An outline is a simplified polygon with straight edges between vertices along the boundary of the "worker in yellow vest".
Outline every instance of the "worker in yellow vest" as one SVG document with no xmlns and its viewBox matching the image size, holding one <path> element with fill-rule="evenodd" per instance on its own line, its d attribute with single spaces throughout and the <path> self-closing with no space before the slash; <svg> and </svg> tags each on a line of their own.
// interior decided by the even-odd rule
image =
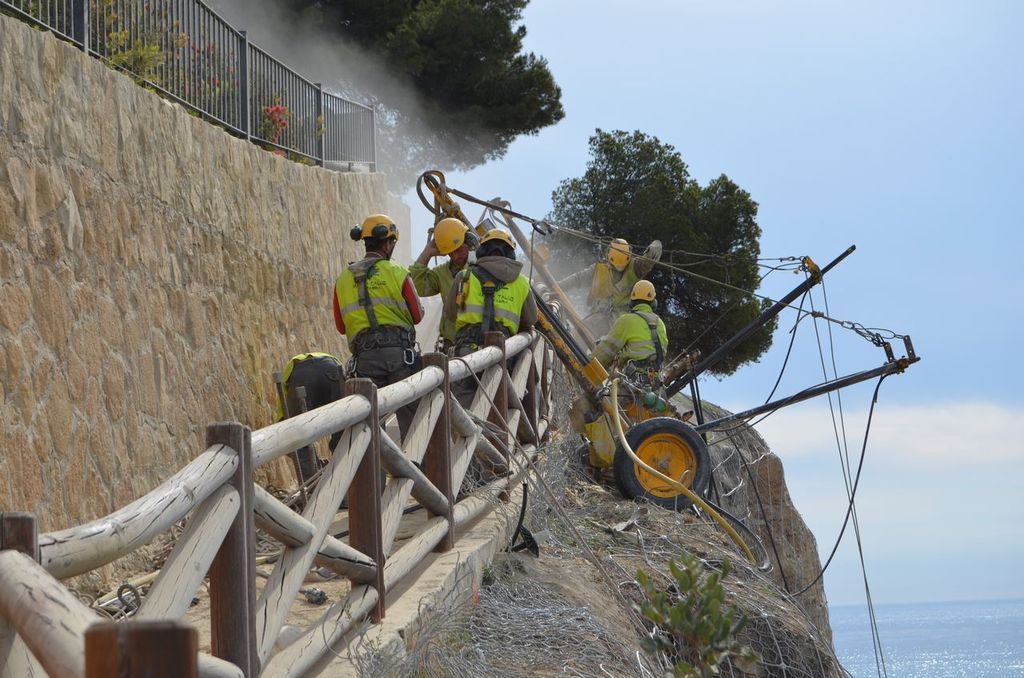
<svg viewBox="0 0 1024 678">
<path fill-rule="evenodd" d="M 329 353 L 311 352 L 294 355 L 286 365 L 281 376 L 282 391 L 284 398 L 283 403 L 279 393 L 277 416 L 278 421 L 303 411 L 311 410 L 338 400 L 341 396 L 344 377 L 341 361 Z M 314 449 L 309 445 L 296 451 L 293 459 L 298 480 L 302 484 L 311 479 L 320 468 L 320 463 Z M 330 438 L 330 450 L 334 449 L 342 434 L 338 431 Z M 299 401 L 296 392 L 299 387 L 303 387 L 305 391 L 304 407 Z"/>
<path fill-rule="evenodd" d="M 634 284 L 630 294 L 630 310 L 617 318 L 610 330 L 599 342 L 594 351 L 594 357 L 607 368 L 615 367 L 626 372 L 635 372 L 641 375 L 654 374 L 661 369 L 668 346 L 667 334 L 665 324 L 654 311 L 656 304 L 656 292 L 653 284 L 645 279 Z"/>
<path fill-rule="evenodd" d="M 612 240 L 607 251 L 606 258 L 560 281 L 559 284 L 566 293 L 589 286 L 588 300 L 590 307 L 587 323 L 592 333 L 597 337 L 606 334 L 613 322 L 620 314 L 629 309 L 630 293 L 636 282 L 646 277 L 660 259 L 662 252 L 661 240 L 653 240 L 644 253 L 638 257 L 632 255 L 629 243 L 625 239 L 617 238 Z"/>
<path fill-rule="evenodd" d="M 414 326 L 423 318 L 423 309 L 413 283 L 406 269 L 390 260 L 399 236 L 397 227 L 388 215 L 376 214 L 368 217 L 350 232 L 351 239 L 363 242 L 367 255 L 361 260 L 350 264 L 339 276 L 335 284 L 334 313 L 337 330 L 346 336 L 353 358 L 352 376 L 371 379 L 379 388 L 407 378 L 421 368 Z M 397 412 L 401 432 L 404 437 L 415 411 L 415 406 L 406 406 Z"/>
<path fill-rule="evenodd" d="M 477 237 L 461 219 L 447 217 L 438 222 L 419 257 L 410 267 L 409 272 L 418 293 L 422 298 L 439 294 L 442 300 L 447 296 L 456 275 L 466 267 L 470 251 L 475 250 L 478 245 Z M 442 318 L 439 330 L 439 348 L 443 353 L 454 344 L 455 329 L 453 321 Z M 448 261 L 432 268 L 428 268 L 429 259 L 437 256 L 448 256 Z"/>
<path fill-rule="evenodd" d="M 483 335 L 490 331 L 502 331 L 507 337 L 532 328 L 537 318 L 537 310 L 528 279 L 521 274 L 523 264 L 515 259 L 515 246 L 510 234 L 496 228 L 488 231 L 481 239 L 477 254 L 477 262 L 457 275 L 445 301 L 445 319 L 454 323 L 455 350 L 458 355 L 465 355 L 483 345 Z"/>
</svg>

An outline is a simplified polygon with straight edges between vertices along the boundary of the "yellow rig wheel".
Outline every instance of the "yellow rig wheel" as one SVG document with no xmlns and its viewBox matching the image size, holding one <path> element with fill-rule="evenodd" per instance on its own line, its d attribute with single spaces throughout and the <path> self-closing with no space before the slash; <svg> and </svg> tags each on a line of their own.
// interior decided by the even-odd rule
<svg viewBox="0 0 1024 678">
<path fill-rule="evenodd" d="M 686 423 L 672 417 L 656 417 L 639 423 L 626 432 L 626 438 L 638 457 L 651 467 L 676 480 L 697 494 L 702 494 L 706 488 L 710 474 L 710 461 L 706 445 L 698 433 Z M 692 503 L 682 494 L 635 463 L 619 445 L 616 450 L 613 466 L 617 486 L 625 497 L 646 500 L 664 507 L 679 510 L 689 507 Z"/>
</svg>

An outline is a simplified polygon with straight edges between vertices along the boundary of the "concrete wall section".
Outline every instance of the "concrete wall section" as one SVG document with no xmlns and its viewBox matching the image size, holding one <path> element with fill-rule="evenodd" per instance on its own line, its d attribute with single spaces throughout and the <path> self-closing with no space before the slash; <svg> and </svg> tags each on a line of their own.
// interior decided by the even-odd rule
<svg viewBox="0 0 1024 678">
<path fill-rule="evenodd" d="M 272 422 L 272 375 L 290 355 L 305 349 L 344 353 L 345 342 L 334 330 L 330 301 L 334 279 L 344 263 L 359 256 L 347 232 L 367 214 L 386 210 L 387 196 L 382 175 L 329 172 L 280 159 L 185 112 L 68 45 L 8 17 L 0 16 L 0 485 L 0 509 L 36 511 L 44 531 L 101 516 L 154 487 L 201 450 L 207 423 L 236 418 L 256 428 Z"/>
</svg>

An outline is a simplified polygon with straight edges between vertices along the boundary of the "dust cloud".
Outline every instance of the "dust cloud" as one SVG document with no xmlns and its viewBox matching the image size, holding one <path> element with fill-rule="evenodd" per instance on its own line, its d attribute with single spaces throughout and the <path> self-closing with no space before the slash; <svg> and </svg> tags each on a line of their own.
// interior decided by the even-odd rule
<svg viewBox="0 0 1024 678">
<path fill-rule="evenodd" d="M 441 116 L 415 89 L 408 79 L 396 74 L 378 57 L 271 0 L 209 0 L 209 5 L 236 29 L 246 31 L 250 41 L 310 81 L 322 83 L 326 90 L 374 108 L 377 113 L 378 137 L 378 168 L 387 175 L 389 189 L 396 197 L 405 194 L 421 172 L 428 168 L 466 166 L 465 160 L 457 160 L 464 149 L 453 147 L 451 138 L 437 122 Z"/>
</svg>

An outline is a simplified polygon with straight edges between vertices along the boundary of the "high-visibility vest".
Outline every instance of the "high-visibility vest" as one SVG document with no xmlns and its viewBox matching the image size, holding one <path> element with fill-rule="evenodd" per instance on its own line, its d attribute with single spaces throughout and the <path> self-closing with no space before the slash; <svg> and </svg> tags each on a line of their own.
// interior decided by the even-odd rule
<svg viewBox="0 0 1024 678">
<path fill-rule="evenodd" d="M 660 368 L 668 343 L 664 322 L 656 315 L 648 304 L 637 304 L 631 311 L 623 314 L 618 318 L 607 335 L 601 341 L 595 349 L 595 356 L 603 365 L 608 366 L 613 362 L 624 364 L 629 361 L 639 362 L 655 358 Z"/>
<path fill-rule="evenodd" d="M 479 325 L 481 333 L 498 329 L 499 324 L 510 335 L 518 334 L 521 310 L 530 292 L 529 280 L 521 274 L 514 280 L 506 283 L 498 281 L 476 265 L 461 274 L 460 306 L 455 325 L 456 337 L 463 328 Z"/>
<path fill-rule="evenodd" d="M 408 273 L 405 268 L 386 259 L 375 257 L 369 257 L 349 265 L 337 279 L 335 289 L 342 318 L 350 345 L 362 331 L 371 328 L 391 326 L 414 328 L 414 322 L 402 292 L 403 285 Z"/>
<path fill-rule="evenodd" d="M 312 358 L 328 358 L 341 365 L 341 361 L 335 356 L 329 353 L 315 352 L 297 354 L 290 359 L 283 370 L 281 380 L 282 388 L 286 394 L 289 389 L 289 383 L 292 372 L 295 366 L 299 363 Z M 278 397 L 278 408 L 277 413 L 278 421 L 283 420 L 284 416 L 283 402 Z"/>
<path fill-rule="evenodd" d="M 640 279 L 636 274 L 631 260 L 623 272 L 615 271 L 606 261 L 597 261 L 595 266 L 590 295 L 590 303 L 595 302 L 613 308 L 623 308 L 628 307 L 633 286 Z"/>
</svg>

